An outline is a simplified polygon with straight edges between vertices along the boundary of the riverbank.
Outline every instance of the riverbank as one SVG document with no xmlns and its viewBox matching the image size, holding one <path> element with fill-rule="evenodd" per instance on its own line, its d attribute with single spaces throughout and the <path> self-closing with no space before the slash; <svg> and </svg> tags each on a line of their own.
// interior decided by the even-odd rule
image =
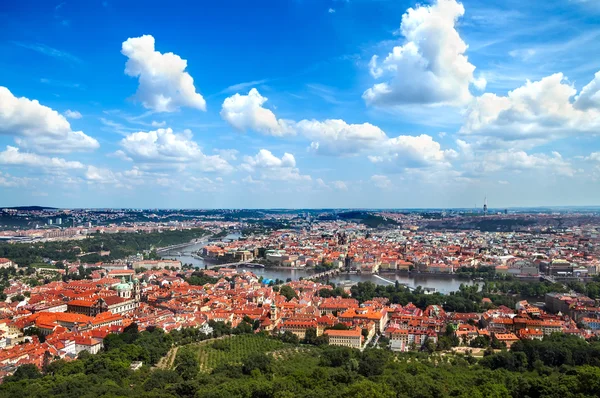
<svg viewBox="0 0 600 398">
<path fill-rule="evenodd" d="M 328 282 L 338 284 L 365 282 L 371 282 L 378 285 L 388 285 L 392 282 L 397 282 L 415 288 L 418 286 L 425 288 L 433 288 L 442 293 L 450 293 L 459 290 L 461 284 L 468 285 L 473 285 L 477 283 L 467 279 L 459 279 L 454 275 L 432 274 L 426 274 L 420 273 L 410 274 L 405 271 L 401 272 L 392 271 L 392 273 L 386 273 L 383 277 L 391 282 L 384 281 L 372 274 L 347 273 L 343 272 L 337 275 L 329 277 Z M 279 279 L 284 281 L 290 279 L 294 281 L 301 279 L 307 279 L 317 272 L 314 268 L 280 267 L 270 267 L 266 268 L 237 266 L 237 269 L 241 271 L 249 271 L 261 278 L 274 280 Z M 171 258 L 179 260 L 184 264 L 190 264 L 194 267 L 204 269 L 206 265 L 203 260 L 192 256 L 189 252 L 198 252 L 206 243 L 197 243 L 191 245 L 183 254 L 175 252 L 161 254 L 165 258 Z"/>
<path fill-rule="evenodd" d="M 159 253 L 163 252 L 167 252 L 178 249 L 204 242 L 204 241 L 209 239 L 212 235 L 211 234 L 207 234 L 197 238 L 195 238 L 187 242 L 179 244 L 164 247 L 158 248 L 156 248 L 156 252 Z"/>
</svg>

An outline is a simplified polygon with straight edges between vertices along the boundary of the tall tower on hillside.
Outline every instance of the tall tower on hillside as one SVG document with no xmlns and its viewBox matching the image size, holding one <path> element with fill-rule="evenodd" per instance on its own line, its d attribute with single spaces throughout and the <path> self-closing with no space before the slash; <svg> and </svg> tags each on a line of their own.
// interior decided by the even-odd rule
<svg viewBox="0 0 600 398">
<path fill-rule="evenodd" d="M 484 199 L 483 211 L 484 215 L 487 215 L 488 210 L 487 201 L 487 196 L 485 196 Z"/>
<path fill-rule="evenodd" d="M 274 325 L 277 324 L 278 318 L 279 318 L 278 309 L 274 302 L 271 303 L 270 312 L 270 317 L 271 321 Z"/>
<path fill-rule="evenodd" d="M 136 276 L 133 279 L 133 295 L 136 305 L 136 307 L 139 306 L 139 302 L 141 301 L 141 288 L 139 280 Z"/>
</svg>

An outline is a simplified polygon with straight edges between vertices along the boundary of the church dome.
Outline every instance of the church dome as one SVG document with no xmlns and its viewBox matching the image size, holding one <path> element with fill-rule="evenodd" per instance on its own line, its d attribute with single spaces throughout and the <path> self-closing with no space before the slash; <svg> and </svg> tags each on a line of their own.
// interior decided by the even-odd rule
<svg viewBox="0 0 600 398">
<path fill-rule="evenodd" d="M 131 289 L 131 285 L 130 284 L 126 282 L 124 278 L 122 278 L 121 283 L 117 284 L 115 288 L 118 291 L 129 290 Z"/>
</svg>

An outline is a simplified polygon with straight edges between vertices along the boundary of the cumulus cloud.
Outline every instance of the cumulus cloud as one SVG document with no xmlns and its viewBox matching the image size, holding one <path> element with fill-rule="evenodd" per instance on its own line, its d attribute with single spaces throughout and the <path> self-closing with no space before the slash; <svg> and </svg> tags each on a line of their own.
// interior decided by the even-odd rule
<svg viewBox="0 0 600 398">
<path fill-rule="evenodd" d="M 463 144 L 464 151 L 463 154 L 465 161 L 463 168 L 473 175 L 487 174 L 497 172 L 511 171 L 516 173 L 536 171 L 562 176 L 566 176 L 570 177 L 576 174 L 576 171 L 568 160 L 564 159 L 560 153 L 555 151 L 549 155 L 541 153 L 537 154 L 529 154 L 521 150 L 505 150 L 473 151 L 473 148 Z"/>
<path fill-rule="evenodd" d="M 380 162 L 404 164 L 408 167 L 428 166 L 444 163 L 453 155 L 453 151 L 442 151 L 439 144 L 429 136 L 423 135 L 417 137 L 407 136 L 389 138 L 382 129 L 369 123 L 352 124 L 340 119 L 327 119 L 323 121 L 305 119 L 298 122 L 287 120 L 277 119 L 273 111 L 261 107 L 267 99 L 259 95 L 258 90 L 252 89 L 248 95 L 237 94 L 226 99 L 221 112 L 221 116 L 236 128 L 243 131 L 249 129 L 262 132 L 270 135 L 281 135 L 297 133 L 310 141 L 309 150 L 320 155 L 341 156 L 355 155 L 361 153 L 377 153 L 371 157 L 374 162 Z M 270 158 L 273 162 L 277 158 L 268 151 L 263 150 L 258 154 L 265 160 Z M 248 167 L 252 162 L 248 162 L 242 167 Z"/>
<path fill-rule="evenodd" d="M 155 39 L 150 34 L 135 38 L 130 38 L 122 44 L 122 54 L 128 57 L 125 70 L 126 75 L 139 78 L 139 86 L 135 98 L 142 102 L 143 106 L 156 112 L 175 112 L 181 107 L 188 107 L 206 111 L 206 103 L 202 95 L 196 92 L 193 78 L 185 71 L 187 67 L 187 61 L 173 53 L 162 53 L 155 50 Z"/>
<path fill-rule="evenodd" d="M 534 82 L 528 81 L 522 86 L 510 92 L 505 96 L 487 93 L 475 99 L 467 111 L 465 122 L 460 131 L 462 135 L 475 137 L 481 147 L 517 147 L 531 147 L 545 143 L 551 140 L 579 133 L 597 132 L 600 127 L 600 106 L 598 102 L 598 73 L 594 80 L 584 88 L 574 102 L 577 91 L 566 79 L 562 73 L 556 73 Z"/>
<path fill-rule="evenodd" d="M 177 176 L 169 176 L 168 174 L 144 171 L 134 165 L 130 170 L 120 171 L 115 171 L 105 167 L 92 166 L 91 165 L 86 168 L 82 181 L 87 181 L 88 184 L 112 185 L 118 188 L 126 188 L 130 189 L 132 186 L 151 183 L 160 184 L 161 179 L 169 183 L 164 186 L 172 186 L 176 180 Z"/>
<path fill-rule="evenodd" d="M 106 168 L 99 167 L 93 166 L 88 166 L 85 175 L 86 180 L 90 183 L 99 184 L 112 184 L 119 185 L 120 182 L 116 174 L 110 170 Z"/>
<path fill-rule="evenodd" d="M 263 107 L 263 105 L 268 99 L 260 94 L 257 89 L 253 88 L 245 96 L 237 93 L 232 96 L 225 99 L 222 105 L 221 117 L 237 130 L 242 131 L 253 130 L 266 135 L 278 136 L 293 135 L 294 131 L 291 125 L 293 122 L 281 119 L 277 119 L 274 113 L 270 110 Z"/>
<path fill-rule="evenodd" d="M 261 178 L 265 180 L 296 181 L 308 181 L 312 178 L 308 175 L 302 175 L 296 165 L 296 160 L 292 154 L 286 153 L 280 158 L 272 154 L 269 150 L 262 149 L 254 156 L 246 156 L 243 163 L 240 168 L 251 173 L 259 173 Z"/>
<path fill-rule="evenodd" d="M 20 166 L 31 167 L 54 170 L 83 169 L 85 166 L 81 163 L 77 161 L 68 161 L 62 158 L 52 157 L 52 158 L 32 153 L 20 152 L 19 148 L 11 146 L 7 146 L 5 151 L 0 152 L 0 164 L 10 166 Z"/>
<path fill-rule="evenodd" d="M 592 109 L 599 110 L 600 108 L 600 70 L 595 75 L 593 80 L 584 87 L 576 98 L 574 105 L 575 108 L 584 111 Z"/>
<path fill-rule="evenodd" d="M 585 157 L 585 160 L 593 161 L 598 162 L 600 163 L 600 152 L 593 152 L 587 157 Z"/>
<path fill-rule="evenodd" d="M 380 128 L 369 123 L 357 124 L 349 124 L 342 120 L 329 119 L 324 121 L 310 120 L 302 120 L 296 124 L 297 131 L 312 141 L 310 148 L 318 153 L 328 155 L 348 155 L 355 154 L 366 149 L 372 148 L 388 138 Z"/>
<path fill-rule="evenodd" d="M 146 166 L 161 164 L 164 166 L 181 166 L 188 165 L 192 167 L 197 167 L 204 171 L 208 171 L 227 172 L 232 170 L 231 165 L 224 159 L 218 155 L 205 155 L 197 143 L 193 139 L 191 132 L 187 130 L 180 134 L 175 134 L 171 128 L 145 132 L 138 132 L 130 134 L 121 140 L 120 144 L 123 149 L 114 154 L 123 159 L 130 159 Z"/>
<path fill-rule="evenodd" d="M 252 170 L 256 168 L 271 168 L 294 167 L 296 166 L 296 162 L 294 156 L 289 153 L 285 153 L 280 159 L 274 155 L 270 151 L 265 149 L 261 149 L 254 157 L 248 156 L 244 157 L 245 164 L 248 168 Z"/>
<path fill-rule="evenodd" d="M 369 156 L 369 160 L 374 163 L 380 164 L 386 169 L 390 171 L 399 171 L 412 168 L 449 167 L 451 160 L 456 158 L 458 154 L 453 150 L 442 150 L 441 145 L 428 135 L 423 134 L 419 136 L 400 136 L 389 139 L 382 144 L 379 154 L 375 155 Z"/>
<path fill-rule="evenodd" d="M 56 111 L 46 106 L 40 104 L 37 100 L 33 100 L 23 97 L 17 98 L 5 87 L 0 87 L 0 135 L 12 135 L 20 146 L 40 152 L 57 153 L 64 153 L 76 151 L 87 151 L 97 149 L 99 145 L 98 141 L 80 131 L 73 131 L 67 119 Z"/>
<path fill-rule="evenodd" d="M 82 114 L 81 113 L 77 111 L 73 111 L 69 109 L 65 111 L 64 114 L 67 118 L 74 119 L 78 119 L 82 118 Z"/>
<path fill-rule="evenodd" d="M 370 159 L 375 163 L 381 163 L 388 168 L 397 171 L 401 168 L 442 166 L 449 166 L 449 161 L 457 154 L 452 150 L 442 150 L 440 144 L 427 135 L 413 136 L 402 136 L 391 138 L 380 128 L 369 123 L 351 124 L 341 119 L 311 120 L 304 119 L 298 122 L 278 120 L 272 111 L 262 108 L 265 99 L 253 88 L 247 96 L 237 94 L 225 100 L 221 116 L 235 127 L 242 130 L 251 129 L 273 135 L 282 134 L 289 128 L 310 141 L 309 150 L 321 155 L 346 156 L 360 154 L 371 154 Z M 266 164 L 276 168 L 281 160 L 268 151 L 263 149 L 253 158 L 249 156 L 241 167 L 247 170 L 254 170 L 257 165 Z M 288 160 L 296 162 L 291 154 L 285 154 L 283 159 L 289 155 Z"/>
<path fill-rule="evenodd" d="M 397 46 L 380 62 L 377 54 L 372 57 L 369 66 L 372 78 L 385 80 L 375 84 L 363 93 L 363 98 L 367 103 L 382 106 L 391 106 L 411 104 L 438 104 L 459 105 L 467 103 L 471 98 L 469 87 L 471 83 L 479 90 L 485 89 L 485 79 L 474 77 L 475 66 L 470 63 L 466 55 L 467 46 L 456 29 L 457 20 L 464 15 L 465 10 L 462 4 L 454 0 L 437 0 L 432 5 L 409 8 L 402 18 L 400 31 L 405 40 L 404 44 Z"/>
</svg>

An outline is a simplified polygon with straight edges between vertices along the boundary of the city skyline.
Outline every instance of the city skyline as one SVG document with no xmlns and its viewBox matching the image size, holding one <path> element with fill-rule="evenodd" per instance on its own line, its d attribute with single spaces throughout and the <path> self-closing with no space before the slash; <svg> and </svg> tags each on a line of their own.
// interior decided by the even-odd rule
<svg viewBox="0 0 600 398">
<path fill-rule="evenodd" d="M 0 21 L 5 28 L 0 43 L 3 54 L 0 65 L 0 206 L 38 205 L 65 208 L 452 208 L 482 208 L 487 197 L 490 210 L 520 207 L 593 206 L 600 189 L 600 145 L 596 136 L 600 126 L 600 31 L 596 25 L 600 7 L 593 1 L 573 0 L 554 5 L 543 2 L 437 0 L 418 4 L 414 1 L 289 1 L 269 1 L 266 7 L 256 7 L 237 1 L 190 5 L 175 1 L 166 6 L 151 2 L 15 2 L 0 9 Z"/>
</svg>

